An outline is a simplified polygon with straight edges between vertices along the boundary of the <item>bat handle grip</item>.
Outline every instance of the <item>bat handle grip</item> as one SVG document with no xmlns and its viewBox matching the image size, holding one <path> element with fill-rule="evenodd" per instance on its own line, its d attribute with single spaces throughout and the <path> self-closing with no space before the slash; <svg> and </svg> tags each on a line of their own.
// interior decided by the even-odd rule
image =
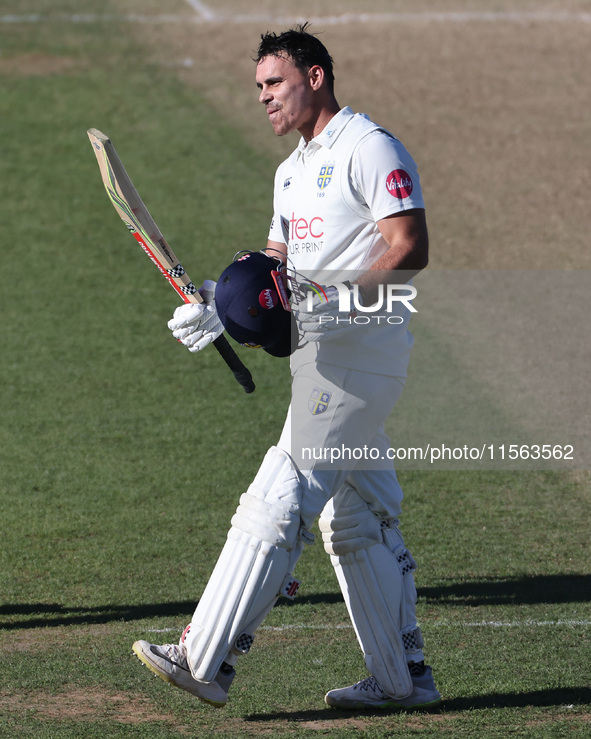
<svg viewBox="0 0 591 739">
<path fill-rule="evenodd" d="M 233 373 L 236 379 L 242 386 L 246 393 L 251 393 L 256 389 L 250 372 L 237 355 L 225 337 L 222 335 L 212 342 L 226 363 Z"/>
</svg>

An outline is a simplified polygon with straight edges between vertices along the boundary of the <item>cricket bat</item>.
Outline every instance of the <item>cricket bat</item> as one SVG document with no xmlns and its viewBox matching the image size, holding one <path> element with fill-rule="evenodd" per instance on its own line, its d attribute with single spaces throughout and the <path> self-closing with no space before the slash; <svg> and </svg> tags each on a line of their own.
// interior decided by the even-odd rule
<svg viewBox="0 0 591 739">
<path fill-rule="evenodd" d="M 113 205 L 128 229 L 145 252 L 185 303 L 204 303 L 203 299 L 163 236 L 135 188 L 109 138 L 99 130 L 91 128 L 87 132 L 98 162 L 104 186 Z M 255 388 L 251 374 L 233 350 L 223 335 L 212 342 L 246 392 L 251 393 Z"/>
</svg>

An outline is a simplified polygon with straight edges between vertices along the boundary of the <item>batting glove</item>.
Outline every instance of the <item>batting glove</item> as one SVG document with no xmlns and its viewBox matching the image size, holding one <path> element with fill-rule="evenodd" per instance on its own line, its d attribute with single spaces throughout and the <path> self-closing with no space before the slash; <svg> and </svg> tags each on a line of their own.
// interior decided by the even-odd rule
<svg viewBox="0 0 591 739">
<path fill-rule="evenodd" d="M 303 301 L 293 309 L 301 338 L 305 341 L 316 342 L 326 339 L 340 338 L 351 328 L 353 316 L 351 313 L 343 313 L 339 311 L 339 293 L 336 287 L 323 287 L 323 294 L 319 296 L 315 295 L 312 302 L 311 311 L 308 300 Z"/>
<path fill-rule="evenodd" d="M 216 310 L 214 296 L 216 282 L 207 279 L 199 290 L 199 292 L 206 302 L 202 303 L 189 303 L 181 305 L 175 310 L 172 318 L 168 323 L 168 327 L 172 332 L 173 336 L 192 352 L 198 352 L 220 336 L 224 329 Z"/>
</svg>

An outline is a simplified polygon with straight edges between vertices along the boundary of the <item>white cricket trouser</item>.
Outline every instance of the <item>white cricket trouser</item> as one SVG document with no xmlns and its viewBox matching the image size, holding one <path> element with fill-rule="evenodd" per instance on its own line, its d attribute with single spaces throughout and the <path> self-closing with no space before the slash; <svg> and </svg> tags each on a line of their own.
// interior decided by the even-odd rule
<svg viewBox="0 0 591 739">
<path fill-rule="evenodd" d="M 293 376 L 292 398 L 288 414 L 278 445 L 291 456 L 301 473 L 307 489 L 303 491 L 301 516 L 304 527 L 308 529 L 330 499 L 336 495 L 347 481 L 380 519 L 396 519 L 400 515 L 403 496 L 392 461 L 388 459 L 390 441 L 384 430 L 384 423 L 391 413 L 404 388 L 404 379 L 367 373 L 322 363 L 310 363 L 298 367 Z"/>
</svg>

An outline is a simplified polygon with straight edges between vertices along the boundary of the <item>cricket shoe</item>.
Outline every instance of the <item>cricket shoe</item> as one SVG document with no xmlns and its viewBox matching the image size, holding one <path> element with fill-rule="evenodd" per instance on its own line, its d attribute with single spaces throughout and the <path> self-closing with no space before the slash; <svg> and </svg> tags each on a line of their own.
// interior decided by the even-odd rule
<svg viewBox="0 0 591 739">
<path fill-rule="evenodd" d="M 418 663 L 412 662 L 408 663 L 409 670 L 414 687 L 419 687 L 437 694 L 441 698 L 440 694 L 437 690 L 434 679 L 432 669 L 429 665 L 425 665 L 423 661 Z"/>
<path fill-rule="evenodd" d="M 441 697 L 437 690 L 430 690 L 415 686 L 409 696 L 400 699 L 389 696 L 385 693 L 375 677 L 371 676 L 349 687 L 329 691 L 325 697 L 325 702 L 332 707 L 350 710 L 360 710 L 376 708 L 385 709 L 421 709 L 430 708 L 440 703 Z"/>
<path fill-rule="evenodd" d="M 200 681 L 193 678 L 188 664 L 185 647 L 171 644 L 155 645 L 143 640 L 134 642 L 132 649 L 138 659 L 156 675 L 165 681 L 194 695 L 204 702 L 215 707 L 222 707 L 226 704 L 228 697 L 228 690 L 236 671 L 231 666 L 224 663 L 214 681 L 208 682 Z"/>
</svg>

